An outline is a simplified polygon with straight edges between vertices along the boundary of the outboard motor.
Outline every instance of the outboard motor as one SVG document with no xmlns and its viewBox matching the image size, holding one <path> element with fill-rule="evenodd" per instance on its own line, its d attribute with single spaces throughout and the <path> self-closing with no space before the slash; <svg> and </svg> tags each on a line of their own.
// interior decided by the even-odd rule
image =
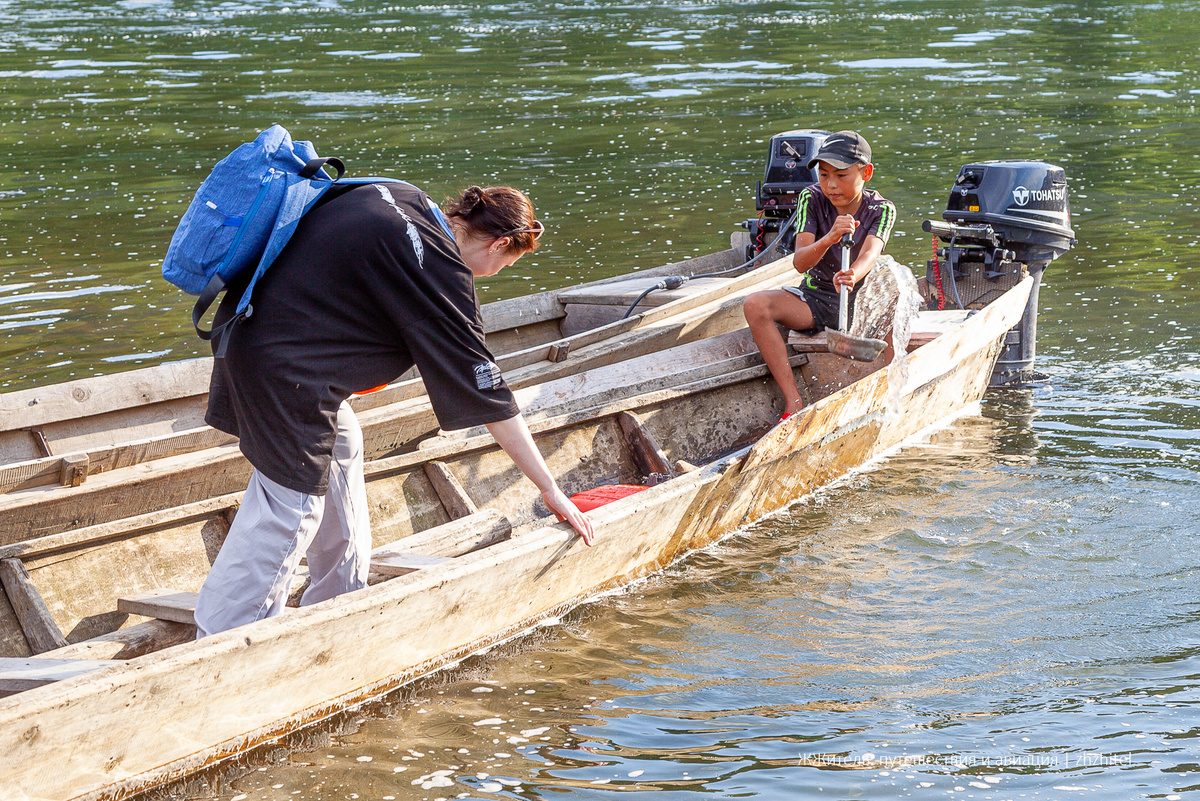
<svg viewBox="0 0 1200 801">
<path fill-rule="evenodd" d="M 987 161 L 963 166 L 955 182 L 941 222 L 925 221 L 922 229 L 937 235 L 933 253 L 922 288 L 929 309 L 977 309 L 996 299 L 1028 274 L 1035 280 L 1022 321 L 1008 333 L 989 385 L 1010 386 L 1025 383 L 1038 377 L 1031 369 L 1036 353 L 1036 317 L 1042 273 L 1048 264 L 1076 244 L 1070 216 L 1064 169 L 1038 161 Z"/>
<path fill-rule="evenodd" d="M 745 221 L 742 226 L 750 231 L 750 242 L 746 252 L 746 259 L 750 260 L 762 253 L 774 241 L 782 227 L 789 221 L 797 207 L 797 194 L 805 187 L 818 181 L 817 171 L 806 166 L 830 133 L 822 130 L 802 129 L 775 134 L 770 141 L 770 151 L 764 179 L 757 184 L 756 199 L 756 210 L 760 212 L 758 218 Z M 785 230 L 779 245 L 782 249 L 780 255 L 793 252 L 795 237 L 794 230 Z"/>
</svg>

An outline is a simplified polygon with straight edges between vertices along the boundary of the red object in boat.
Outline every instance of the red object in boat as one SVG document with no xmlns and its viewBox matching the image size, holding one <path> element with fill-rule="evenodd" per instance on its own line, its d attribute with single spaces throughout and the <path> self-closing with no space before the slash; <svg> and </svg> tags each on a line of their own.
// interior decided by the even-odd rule
<svg viewBox="0 0 1200 801">
<path fill-rule="evenodd" d="M 617 484 L 619 485 L 604 485 L 572 495 L 571 499 L 581 511 L 586 512 L 649 488 L 645 486 Z"/>
</svg>

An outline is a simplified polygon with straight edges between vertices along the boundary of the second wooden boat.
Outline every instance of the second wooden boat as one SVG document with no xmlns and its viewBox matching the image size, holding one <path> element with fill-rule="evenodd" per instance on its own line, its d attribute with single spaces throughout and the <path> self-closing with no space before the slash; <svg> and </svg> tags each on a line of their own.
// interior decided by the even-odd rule
<svg viewBox="0 0 1200 801">
<path fill-rule="evenodd" d="M 0 466 L 0 484 L 9 490 L 0 496 L 0 545 L 187 503 L 244 489 L 251 469 L 238 450 L 235 439 L 202 423 L 211 361 L 206 359 L 2 395 L 0 417 L 12 441 L 28 448 L 32 429 L 47 431 L 53 418 L 57 454 Z M 741 249 L 732 249 L 704 258 L 668 265 L 649 275 L 598 282 L 492 306 L 489 316 L 502 368 L 511 387 L 518 389 L 745 326 L 740 304 L 748 292 L 777 285 L 791 268 L 784 258 L 747 273 L 699 280 L 676 292 L 654 297 L 641 313 L 619 320 L 636 288 L 663 275 L 720 271 L 738 267 Z M 410 377 L 385 389 L 352 400 L 363 429 L 367 459 L 408 451 L 439 428 L 419 377 Z M 140 407 L 134 403 L 138 397 L 150 399 Z"/>
</svg>

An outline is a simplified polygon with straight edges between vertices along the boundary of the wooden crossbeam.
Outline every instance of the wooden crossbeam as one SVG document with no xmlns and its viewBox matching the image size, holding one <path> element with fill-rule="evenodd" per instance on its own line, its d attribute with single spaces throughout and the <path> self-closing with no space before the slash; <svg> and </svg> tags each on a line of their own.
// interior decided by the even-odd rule
<svg viewBox="0 0 1200 801">
<path fill-rule="evenodd" d="M 477 513 L 478 509 L 462 485 L 446 464 L 440 461 L 433 460 L 426 463 L 423 468 L 435 491 L 451 519 L 459 519 Z"/>
<path fill-rule="evenodd" d="M 636 415 L 627 410 L 617 415 L 617 419 L 636 466 L 645 475 L 657 474 L 674 477 L 676 473 L 664 453 Z"/>
<path fill-rule="evenodd" d="M 198 593 L 186 592 L 163 588 L 156 588 L 131 596 L 118 599 L 117 607 L 120 612 L 187 624 L 195 624 L 194 613 Z"/>
<path fill-rule="evenodd" d="M 0 559 L 0 581 L 18 620 L 23 633 L 32 653 L 37 654 L 64 646 L 66 641 L 21 560 L 16 558 Z"/>
<path fill-rule="evenodd" d="M 170 646 L 196 640 L 196 631 L 194 625 L 158 619 L 153 619 L 139 623 L 37 655 L 37 659 L 59 659 L 124 660 L 161 650 Z"/>
</svg>

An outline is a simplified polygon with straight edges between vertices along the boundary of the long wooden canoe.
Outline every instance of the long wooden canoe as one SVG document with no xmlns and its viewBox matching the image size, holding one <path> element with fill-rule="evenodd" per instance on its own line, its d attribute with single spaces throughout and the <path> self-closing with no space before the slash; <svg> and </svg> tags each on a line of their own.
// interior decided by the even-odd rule
<svg viewBox="0 0 1200 801">
<path fill-rule="evenodd" d="M 105 378 L 1 395 L 0 422 L 24 441 L 30 439 L 29 431 L 14 424 L 61 417 L 74 406 L 86 405 L 93 414 L 60 418 L 56 445 L 74 450 L 0 466 L 0 516 L 0 545 L 188 503 L 244 489 L 251 469 L 238 450 L 234 439 L 202 424 L 207 385 L 208 359 Z M 634 286 L 656 280 L 656 276 L 602 282 L 536 296 L 522 312 L 506 305 L 489 316 L 503 347 L 518 341 L 521 347 L 497 357 L 511 387 L 522 388 L 745 326 L 740 304 L 747 293 L 778 285 L 791 267 L 785 258 L 741 276 L 703 280 L 657 299 L 647 312 L 617 320 L 628 303 L 605 303 L 624 300 Z M 353 400 L 363 431 L 367 459 L 413 450 L 420 440 L 437 432 L 437 420 L 418 377 Z M 740 252 L 733 249 L 713 256 L 659 268 L 677 275 L 687 264 L 696 272 L 735 266 Z M 144 409 L 124 406 L 139 396 L 149 397 Z M 192 395 L 180 396 L 174 387 L 190 383 Z M 66 434 L 73 426 L 84 432 L 75 440 Z M 520 319 L 533 320 L 528 331 Z M 199 392 L 198 376 L 203 376 L 203 393 Z M 131 416 L 129 426 L 117 422 Z"/>
<path fill-rule="evenodd" d="M 1007 331 L 1022 317 L 1032 282 L 1026 279 L 985 308 L 970 315 L 925 314 L 914 329 L 938 334 L 894 362 L 853 363 L 812 346 L 792 359 L 813 403 L 778 426 L 778 393 L 742 330 L 725 331 L 529 388 L 534 436 L 565 491 L 575 493 L 610 483 L 657 484 L 593 511 L 598 537 L 591 549 L 544 511 L 533 488 L 487 436 L 434 436 L 415 450 L 377 459 L 367 465 L 368 493 L 376 546 L 371 587 L 198 641 L 191 641 L 190 602 L 222 540 L 238 495 L 227 494 L 0 546 L 0 571 L 9 605 L 0 609 L 0 627 L 8 644 L 24 642 L 27 654 L 0 659 L 0 686 L 15 693 L 0 700 L 0 796 L 19 799 L 117 799 L 197 771 L 299 729 L 527 629 L 609 589 L 638 578 L 773 512 L 880 455 L 981 398 Z"/>
</svg>

